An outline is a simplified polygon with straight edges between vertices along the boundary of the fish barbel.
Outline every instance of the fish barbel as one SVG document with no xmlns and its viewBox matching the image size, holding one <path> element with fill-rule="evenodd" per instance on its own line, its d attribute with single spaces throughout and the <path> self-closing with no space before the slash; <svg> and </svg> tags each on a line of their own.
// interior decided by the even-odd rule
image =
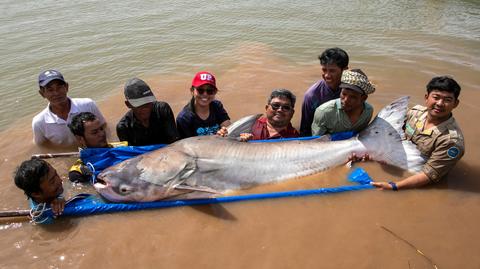
<svg viewBox="0 0 480 269">
<path fill-rule="evenodd" d="M 227 191 L 249 188 L 258 185 L 311 175 L 345 163 L 352 152 L 359 156 L 368 153 L 372 159 L 414 172 L 419 171 L 425 161 L 412 143 L 401 139 L 404 135 L 402 130 L 408 106 L 408 97 L 402 97 L 383 108 L 369 126 L 355 137 L 346 140 L 332 141 L 328 139 L 298 140 L 281 141 L 272 143 L 251 143 L 241 142 L 236 139 L 216 136 L 200 136 L 184 139 L 152 152 L 135 157 L 108 168 L 100 173 L 94 186 L 101 195 L 111 201 L 152 201 L 175 197 L 179 199 L 206 197 L 222 194 Z"/>
</svg>

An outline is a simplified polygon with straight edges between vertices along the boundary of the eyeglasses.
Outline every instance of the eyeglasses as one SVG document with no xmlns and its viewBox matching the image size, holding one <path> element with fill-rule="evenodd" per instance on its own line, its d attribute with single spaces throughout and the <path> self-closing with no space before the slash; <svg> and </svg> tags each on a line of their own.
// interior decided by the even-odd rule
<svg viewBox="0 0 480 269">
<path fill-rule="evenodd" d="M 270 105 L 273 110 L 277 110 L 280 109 L 284 111 L 289 112 L 291 109 L 292 111 L 292 106 L 288 105 L 283 105 L 276 103 L 271 103 Z"/>
<path fill-rule="evenodd" d="M 212 95 L 216 94 L 217 90 L 212 88 L 206 88 L 208 89 L 200 88 L 194 88 L 197 90 L 198 94 L 202 95 L 203 94 L 206 92 L 208 95 Z"/>
</svg>

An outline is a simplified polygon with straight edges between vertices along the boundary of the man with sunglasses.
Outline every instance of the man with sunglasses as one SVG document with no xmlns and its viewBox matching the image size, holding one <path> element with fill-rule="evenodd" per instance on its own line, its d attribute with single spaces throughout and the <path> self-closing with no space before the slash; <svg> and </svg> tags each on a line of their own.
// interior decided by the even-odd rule
<svg viewBox="0 0 480 269">
<path fill-rule="evenodd" d="M 140 146 L 158 144 L 169 144 L 179 139 L 178 132 L 175 123 L 173 112 L 167 102 L 157 101 L 149 86 L 142 80 L 138 78 L 132 78 L 126 82 L 124 89 L 125 101 L 125 105 L 130 109 L 117 124 L 116 129 L 117 135 L 120 141 L 127 141 L 130 146 Z"/>
<path fill-rule="evenodd" d="M 190 101 L 182 110 L 178 115 L 176 121 L 180 137 L 183 138 L 206 135 L 215 135 L 221 130 L 226 130 L 225 128 L 231 124 L 229 116 L 227 112 L 220 101 L 215 99 L 216 94 L 218 90 L 216 86 L 216 79 L 210 72 L 201 71 L 196 74 L 192 81 L 192 85 L 190 89 L 192 97 Z"/>
<path fill-rule="evenodd" d="M 239 138 L 243 141 L 254 140 L 261 140 L 285 138 L 290 138 L 299 137 L 299 132 L 292 126 L 291 121 L 294 114 L 294 107 L 296 99 L 295 95 L 287 89 L 274 89 L 272 92 L 267 101 L 265 116 L 260 117 L 252 126 L 252 133 L 241 134 Z"/>
<path fill-rule="evenodd" d="M 341 89 L 340 98 L 332 100 L 323 104 L 316 109 L 313 122 L 311 127 L 313 135 L 318 135 L 331 134 L 341 132 L 352 131 L 359 132 L 368 126 L 373 114 L 373 107 L 366 102 L 368 95 L 374 92 L 375 88 L 370 82 L 365 74 L 359 69 L 343 70 L 340 87 Z"/>
</svg>

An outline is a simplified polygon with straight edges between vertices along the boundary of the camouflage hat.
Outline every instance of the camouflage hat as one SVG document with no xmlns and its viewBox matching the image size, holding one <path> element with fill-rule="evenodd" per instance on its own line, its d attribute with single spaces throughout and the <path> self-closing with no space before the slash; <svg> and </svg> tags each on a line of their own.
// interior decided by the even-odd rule
<svg viewBox="0 0 480 269">
<path fill-rule="evenodd" d="M 353 69 L 351 70 L 345 70 L 342 74 L 340 88 L 345 88 L 353 90 L 362 94 L 368 95 L 374 92 L 375 88 L 373 84 L 371 84 L 366 75 L 362 70 L 358 69 Z"/>
</svg>

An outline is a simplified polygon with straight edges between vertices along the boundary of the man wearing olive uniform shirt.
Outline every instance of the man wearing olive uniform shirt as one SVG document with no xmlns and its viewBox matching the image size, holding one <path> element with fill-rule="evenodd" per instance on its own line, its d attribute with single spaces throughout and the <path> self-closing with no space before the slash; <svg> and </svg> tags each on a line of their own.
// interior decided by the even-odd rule
<svg viewBox="0 0 480 269">
<path fill-rule="evenodd" d="M 452 114 L 452 110 L 458 106 L 459 102 L 458 98 L 461 88 L 455 80 L 447 76 L 434 77 L 427 85 L 427 92 L 425 95 L 425 106 L 418 105 L 409 110 L 407 114 L 407 119 L 404 127 L 406 139 L 412 141 L 417 147 L 420 152 L 428 159 L 421 172 L 397 182 L 375 182 L 371 184 L 382 189 L 395 190 L 419 187 L 431 183 L 436 183 L 451 170 L 464 154 L 465 148 L 463 135 Z"/>
</svg>

